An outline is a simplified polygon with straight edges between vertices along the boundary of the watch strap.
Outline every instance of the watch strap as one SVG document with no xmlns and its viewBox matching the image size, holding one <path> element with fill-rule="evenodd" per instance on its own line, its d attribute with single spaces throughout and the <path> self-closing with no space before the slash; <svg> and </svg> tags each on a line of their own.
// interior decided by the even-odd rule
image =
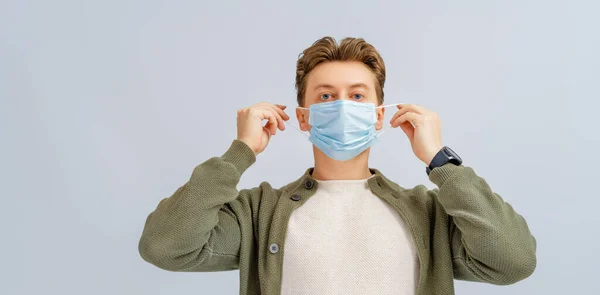
<svg viewBox="0 0 600 295">
<path fill-rule="evenodd" d="M 446 152 L 449 148 L 445 147 L 443 147 L 434 157 L 429 165 L 429 166 L 426 167 L 426 172 L 428 176 L 432 170 L 438 167 L 440 167 L 449 162 L 450 162 L 455 165 L 459 165 L 463 162 L 462 161 L 454 152 L 450 151 Z M 453 155 L 453 154 L 457 156 L 453 156 Z"/>
</svg>

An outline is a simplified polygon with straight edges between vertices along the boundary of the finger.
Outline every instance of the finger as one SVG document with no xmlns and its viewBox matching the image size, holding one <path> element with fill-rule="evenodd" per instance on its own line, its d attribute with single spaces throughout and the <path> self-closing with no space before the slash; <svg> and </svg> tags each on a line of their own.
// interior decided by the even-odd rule
<svg viewBox="0 0 600 295">
<path fill-rule="evenodd" d="M 418 127 L 421 120 L 421 115 L 412 112 L 408 112 L 402 115 L 392 122 L 392 127 L 394 127 L 394 128 L 399 126 L 403 123 L 408 122 L 414 126 L 415 128 Z"/>
<path fill-rule="evenodd" d="M 268 129 L 271 135 L 275 135 L 277 130 L 277 125 L 278 127 L 277 119 L 273 116 L 269 116 L 271 117 L 268 117 L 269 122 L 263 127 L 266 127 Z"/>
<path fill-rule="evenodd" d="M 272 136 L 270 131 L 265 125 L 263 128 L 263 132 L 266 133 L 268 139 L 269 141 L 271 136 Z"/>
<path fill-rule="evenodd" d="M 270 121 L 263 127 L 268 127 L 268 128 L 271 132 L 271 134 L 275 134 L 276 128 L 277 130 L 278 124 L 277 113 L 272 110 L 271 108 L 265 107 L 256 107 L 252 110 L 256 112 L 258 117 L 262 120 L 266 120 Z"/>
<path fill-rule="evenodd" d="M 283 121 L 285 120 L 286 121 L 290 119 L 290 117 L 282 110 L 286 108 L 286 106 L 282 105 L 274 104 L 276 105 L 270 105 L 269 107 L 275 111 L 279 116 L 278 120 L 280 121 L 279 124 L 280 128 L 282 131 L 285 130 L 285 125 Z"/>
<path fill-rule="evenodd" d="M 273 116 L 276 121 L 277 121 L 274 128 L 279 128 L 279 129 L 284 131 L 285 127 L 283 120 L 278 112 L 274 110 L 278 107 L 276 107 L 267 105 L 263 105 L 264 106 L 258 107 L 256 107 L 269 116 Z M 266 117 L 262 119 L 269 119 L 270 121 L 270 118 Z"/>
<path fill-rule="evenodd" d="M 273 105 L 270 105 L 266 107 L 273 112 L 278 122 L 278 128 L 283 131 L 285 128 L 284 119 L 287 120 L 289 120 L 289 118 L 280 108 Z"/>
<path fill-rule="evenodd" d="M 413 104 L 401 104 L 397 106 L 400 110 L 402 110 L 411 111 L 420 114 L 425 114 L 429 112 L 428 110 L 423 107 L 419 105 Z"/>
<path fill-rule="evenodd" d="M 287 106 L 278 104 L 272 104 L 264 102 L 265 103 L 260 103 L 259 105 L 263 107 L 268 107 L 272 109 L 280 115 L 283 119 L 284 120 L 289 120 L 289 117 L 283 110 L 288 107 Z"/>
<path fill-rule="evenodd" d="M 284 109 L 288 107 L 287 106 L 275 104 L 276 107 L 273 107 L 274 110 L 278 112 L 283 119 L 287 121 L 290 117 L 284 112 Z"/>
<path fill-rule="evenodd" d="M 274 105 L 283 110 L 287 108 L 287 106 L 286 105 L 274 104 Z"/>
<path fill-rule="evenodd" d="M 406 110 L 400 110 L 396 112 L 392 117 L 389 122 L 390 122 L 391 125 L 398 117 L 406 112 Z"/>
<path fill-rule="evenodd" d="M 406 113 L 410 111 L 410 108 L 406 107 L 401 108 L 399 107 L 400 111 L 399 109 L 394 115 L 390 121 L 390 123 L 394 122 L 397 118 Z"/>
</svg>

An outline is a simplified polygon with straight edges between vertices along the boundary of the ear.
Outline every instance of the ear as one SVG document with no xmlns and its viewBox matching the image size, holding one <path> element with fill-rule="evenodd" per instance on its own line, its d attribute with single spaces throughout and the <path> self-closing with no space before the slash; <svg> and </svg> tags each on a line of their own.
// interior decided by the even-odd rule
<svg viewBox="0 0 600 295">
<path fill-rule="evenodd" d="M 308 131 L 310 130 L 310 126 L 308 123 L 308 118 L 309 112 L 308 110 L 296 108 L 296 116 L 298 120 L 300 130 L 304 131 Z"/>
<path fill-rule="evenodd" d="M 377 131 L 378 130 L 382 129 L 383 125 L 383 122 L 385 110 L 384 108 L 378 108 L 377 110 L 376 108 L 377 120 L 375 127 Z"/>
</svg>

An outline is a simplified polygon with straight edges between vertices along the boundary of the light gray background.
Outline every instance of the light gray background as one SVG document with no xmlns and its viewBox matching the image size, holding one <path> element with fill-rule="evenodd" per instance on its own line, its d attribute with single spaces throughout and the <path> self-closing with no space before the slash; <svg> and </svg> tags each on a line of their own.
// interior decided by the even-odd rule
<svg viewBox="0 0 600 295">
<path fill-rule="evenodd" d="M 163 271 L 141 260 L 136 248 L 147 215 L 189 177 L 195 165 L 224 152 L 236 135 L 236 109 L 262 101 L 295 105 L 294 77 L 297 54 L 324 35 L 363 37 L 381 51 L 387 66 L 386 103 L 403 102 L 418 103 L 441 114 L 444 143 L 451 146 L 525 218 L 538 242 L 538 266 L 531 278 L 506 288 L 485 284 L 456 282 L 456 294 L 597 294 L 599 266 L 598 168 L 599 118 L 600 39 L 597 1 L 297 1 L 288 4 L 279 1 L 0 1 L 0 100 L 1 241 L 0 294 L 238 294 L 238 271 L 211 273 L 176 273 Z M 304 136 L 291 128 L 277 135 L 244 176 L 239 187 L 251 187 L 266 179 L 278 187 L 296 178 L 312 163 L 311 145 Z M 373 149 L 371 164 L 406 188 L 422 183 L 432 188 L 422 165 L 412 153 L 406 137 L 398 128 L 385 133 Z"/>
</svg>

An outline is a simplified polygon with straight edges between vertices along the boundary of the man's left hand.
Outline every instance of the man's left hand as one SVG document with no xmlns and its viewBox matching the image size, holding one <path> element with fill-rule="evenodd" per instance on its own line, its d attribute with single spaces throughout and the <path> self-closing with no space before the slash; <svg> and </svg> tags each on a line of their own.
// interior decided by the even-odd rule
<svg viewBox="0 0 600 295">
<path fill-rule="evenodd" d="M 390 121 L 392 128 L 400 127 L 408 137 L 415 155 L 428 166 L 434 157 L 443 147 L 441 133 L 441 121 L 439 117 L 435 112 L 428 110 L 421 106 L 413 104 L 397 104 L 398 110 Z"/>
</svg>

